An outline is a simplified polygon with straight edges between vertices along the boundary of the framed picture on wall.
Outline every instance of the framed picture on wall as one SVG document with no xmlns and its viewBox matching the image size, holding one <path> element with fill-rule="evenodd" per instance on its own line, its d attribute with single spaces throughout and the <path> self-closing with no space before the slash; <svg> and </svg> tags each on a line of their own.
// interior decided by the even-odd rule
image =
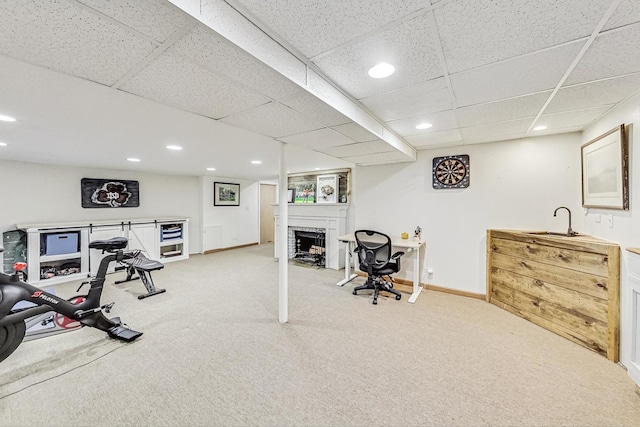
<svg viewBox="0 0 640 427">
<path fill-rule="evenodd" d="M 81 206 L 84 208 L 116 208 L 139 207 L 139 182 L 137 181 L 114 179 L 81 178 Z"/>
<path fill-rule="evenodd" d="M 337 174 L 333 174 L 329 175 L 317 175 L 317 183 L 316 187 L 318 195 L 317 198 L 317 203 L 337 203 L 338 189 L 338 180 L 339 178 Z"/>
<path fill-rule="evenodd" d="M 214 182 L 214 206 L 240 206 L 240 184 L 230 183 Z"/>
<path fill-rule="evenodd" d="M 621 125 L 586 143 L 581 148 L 582 182 L 582 206 L 586 207 L 625 210 L 629 210 L 628 142 L 624 124 Z"/>
</svg>

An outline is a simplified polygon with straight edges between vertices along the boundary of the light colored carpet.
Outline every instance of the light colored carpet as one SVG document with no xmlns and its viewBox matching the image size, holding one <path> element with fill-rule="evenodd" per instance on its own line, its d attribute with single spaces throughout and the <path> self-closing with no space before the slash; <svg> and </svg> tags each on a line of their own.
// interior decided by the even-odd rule
<svg viewBox="0 0 640 427">
<path fill-rule="evenodd" d="M 640 425 L 640 399 L 624 368 L 602 357 L 481 300 L 425 291 L 414 304 L 383 297 L 375 307 L 367 294 L 352 296 L 352 288 L 363 281 L 359 278 L 343 287 L 334 286 L 344 272 L 290 265 L 290 323 L 278 324 L 278 264 L 273 258 L 273 246 L 256 246 L 235 250 L 191 257 L 188 261 L 170 263 L 153 275 L 157 285 L 168 292 L 140 301 L 134 297 L 145 290 L 140 282 L 112 285 L 120 275 L 109 275 L 103 301 L 116 301 L 113 313 L 145 335 L 131 345 L 111 340 L 102 332 L 87 328 L 23 344 L 10 358 L 0 364 L 0 426 L 238 425 L 390 426 L 421 425 Z M 73 295 L 76 283 L 57 286 L 58 295 Z"/>
</svg>

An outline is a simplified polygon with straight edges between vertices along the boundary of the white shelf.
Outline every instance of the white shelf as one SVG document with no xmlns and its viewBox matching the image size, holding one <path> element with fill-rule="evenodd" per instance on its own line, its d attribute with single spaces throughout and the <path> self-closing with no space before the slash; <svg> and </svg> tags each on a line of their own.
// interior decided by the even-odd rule
<svg viewBox="0 0 640 427">
<path fill-rule="evenodd" d="M 168 251 L 161 254 L 161 257 L 164 258 L 168 258 L 182 255 L 182 251 L 180 250 L 176 250 L 174 251 Z"/>
<path fill-rule="evenodd" d="M 49 262 L 53 262 L 57 261 L 77 259 L 82 257 L 82 253 L 81 252 L 78 252 L 74 253 L 54 255 L 41 255 L 39 259 L 41 264 L 44 263 Z"/>
<path fill-rule="evenodd" d="M 182 238 L 178 238 L 180 239 L 170 239 L 159 242 L 161 247 L 174 245 L 183 244 L 184 242 Z"/>
</svg>

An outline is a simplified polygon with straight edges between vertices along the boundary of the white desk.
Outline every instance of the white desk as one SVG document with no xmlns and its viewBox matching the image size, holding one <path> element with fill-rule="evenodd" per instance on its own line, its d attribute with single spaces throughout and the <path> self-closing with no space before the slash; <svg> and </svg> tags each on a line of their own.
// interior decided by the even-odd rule
<svg viewBox="0 0 640 427">
<path fill-rule="evenodd" d="M 407 249 L 407 252 L 413 252 L 414 260 L 413 291 L 408 301 L 410 303 L 415 303 L 422 289 L 420 286 L 420 262 L 419 258 L 420 248 L 425 244 L 424 240 L 402 239 L 398 237 L 392 237 L 391 239 L 393 248 Z M 355 248 L 355 243 L 356 241 L 353 233 L 346 235 L 340 236 L 336 239 L 340 242 L 343 242 L 347 244 L 347 250 L 345 250 L 345 279 L 344 279 L 337 283 L 337 286 L 343 286 L 359 275 L 355 274 L 351 274 L 351 268 L 350 255 Z"/>
</svg>

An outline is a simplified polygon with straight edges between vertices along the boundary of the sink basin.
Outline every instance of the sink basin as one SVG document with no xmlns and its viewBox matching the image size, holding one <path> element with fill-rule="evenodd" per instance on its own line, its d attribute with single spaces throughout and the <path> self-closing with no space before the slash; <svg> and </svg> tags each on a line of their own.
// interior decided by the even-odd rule
<svg viewBox="0 0 640 427">
<path fill-rule="evenodd" d="M 581 235 L 578 233 L 576 233 L 572 235 L 568 235 L 567 233 L 556 232 L 546 231 L 536 231 L 532 232 L 526 232 L 526 234 L 537 235 L 549 235 L 554 236 L 571 237 L 575 237 Z"/>
</svg>

